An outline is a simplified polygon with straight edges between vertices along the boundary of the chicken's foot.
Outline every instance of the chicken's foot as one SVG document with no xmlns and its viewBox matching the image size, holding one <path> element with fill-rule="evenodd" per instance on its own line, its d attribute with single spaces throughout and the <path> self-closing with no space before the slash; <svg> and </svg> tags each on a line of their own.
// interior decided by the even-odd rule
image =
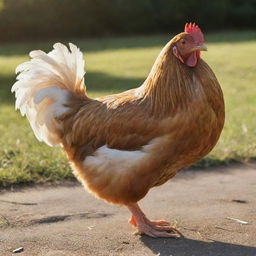
<svg viewBox="0 0 256 256">
<path fill-rule="evenodd" d="M 129 221 L 129 223 L 136 227 L 139 230 L 135 233 L 138 234 L 144 234 L 154 238 L 161 237 L 171 237 L 176 238 L 184 236 L 176 229 L 177 228 L 171 227 L 169 222 L 163 220 L 151 221 L 147 218 L 140 208 L 136 202 L 136 204 L 132 204 L 127 207 L 131 211 L 132 215 Z"/>
</svg>

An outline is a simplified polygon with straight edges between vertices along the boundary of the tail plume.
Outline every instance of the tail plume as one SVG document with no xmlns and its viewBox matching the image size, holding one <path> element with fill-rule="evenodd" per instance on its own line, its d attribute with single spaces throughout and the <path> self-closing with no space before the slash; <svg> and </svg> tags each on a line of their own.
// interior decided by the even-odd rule
<svg viewBox="0 0 256 256">
<path fill-rule="evenodd" d="M 38 50 L 30 52 L 31 60 L 21 64 L 16 68 L 17 80 L 12 88 L 12 92 L 15 92 L 16 102 L 15 107 L 20 110 L 22 116 L 26 115 L 35 134 L 35 135 L 39 141 L 43 141 L 52 147 L 60 143 L 59 132 L 61 128 L 57 120 L 55 119 L 69 111 L 67 105 L 69 98 L 72 94 L 77 94 L 85 96 L 84 75 L 84 61 L 82 52 L 73 44 L 69 44 L 70 51 L 66 46 L 60 43 L 56 43 L 53 47 L 54 49 L 48 53 Z"/>
</svg>

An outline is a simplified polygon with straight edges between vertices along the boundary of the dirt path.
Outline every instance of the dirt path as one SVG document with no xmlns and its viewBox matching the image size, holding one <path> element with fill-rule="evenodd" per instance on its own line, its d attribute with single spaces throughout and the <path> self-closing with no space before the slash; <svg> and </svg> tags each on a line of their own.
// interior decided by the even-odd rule
<svg viewBox="0 0 256 256">
<path fill-rule="evenodd" d="M 171 256 L 256 256 L 256 169 L 254 164 L 249 166 L 236 166 L 214 170 L 196 171 L 183 171 L 168 183 L 158 188 L 152 189 L 141 203 L 142 209 L 152 218 L 163 218 L 177 225 L 186 238 L 180 239 L 153 239 L 148 237 L 132 236 L 133 229 L 127 224 L 129 213 L 126 208 L 106 204 L 84 191 L 80 185 L 49 187 L 41 186 L 12 192 L 0 193 L 0 256 L 12 255 L 12 250 L 23 246 L 24 251 L 16 255 L 29 256 L 39 255 L 44 256 L 82 256 L 86 255 L 107 256 L 125 255 L 134 256 L 149 256 L 154 255 Z M 226 217 L 236 218 L 248 222 L 246 226 Z"/>
</svg>

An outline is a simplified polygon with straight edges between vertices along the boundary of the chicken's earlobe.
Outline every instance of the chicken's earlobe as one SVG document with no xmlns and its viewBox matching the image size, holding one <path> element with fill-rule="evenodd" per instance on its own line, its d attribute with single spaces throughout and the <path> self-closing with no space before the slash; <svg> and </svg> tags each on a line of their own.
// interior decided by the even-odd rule
<svg viewBox="0 0 256 256">
<path fill-rule="evenodd" d="M 183 63 L 184 63 L 184 61 L 180 55 L 176 46 L 175 45 L 172 49 L 174 55 Z"/>
</svg>

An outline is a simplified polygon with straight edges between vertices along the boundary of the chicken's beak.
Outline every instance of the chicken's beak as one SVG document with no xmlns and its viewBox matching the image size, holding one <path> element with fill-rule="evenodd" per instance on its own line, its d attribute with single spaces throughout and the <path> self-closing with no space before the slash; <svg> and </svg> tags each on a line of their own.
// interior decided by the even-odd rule
<svg viewBox="0 0 256 256">
<path fill-rule="evenodd" d="M 206 45 L 202 44 L 202 45 L 197 46 L 193 48 L 193 51 L 207 51 L 207 49 Z"/>
</svg>

